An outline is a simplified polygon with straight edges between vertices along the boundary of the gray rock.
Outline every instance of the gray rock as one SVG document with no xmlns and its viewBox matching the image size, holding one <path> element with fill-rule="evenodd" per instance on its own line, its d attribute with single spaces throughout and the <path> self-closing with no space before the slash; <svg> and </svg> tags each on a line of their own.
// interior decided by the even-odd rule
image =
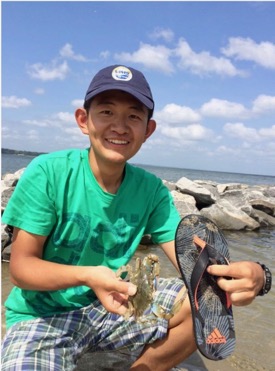
<svg viewBox="0 0 275 371">
<path fill-rule="evenodd" d="M 264 196 L 270 198 L 274 198 L 275 200 L 275 186 L 271 186 L 263 189 L 263 194 Z"/>
<path fill-rule="evenodd" d="M 270 202 L 266 200 L 260 199 L 253 199 L 255 200 L 250 200 L 250 205 L 255 209 L 262 211 L 267 214 L 273 216 L 275 216 L 275 203 Z"/>
<path fill-rule="evenodd" d="M 210 206 L 210 207 L 200 210 L 201 215 L 207 217 L 216 223 L 221 229 L 230 230 L 253 230 L 259 228 L 260 224 L 240 209 L 235 207 L 229 202 L 226 200 L 221 200 L 216 204 Z"/>
<path fill-rule="evenodd" d="M 26 168 L 23 168 L 17 171 L 13 174 L 8 173 L 3 176 L 2 183 L 7 187 L 15 187 L 18 181 L 23 173 L 25 169 Z"/>
<path fill-rule="evenodd" d="M 10 188 L 5 188 L 1 193 L 2 204 L 1 205 L 1 206 L 3 210 L 6 206 L 15 188 L 16 187 L 8 187 Z"/>
<path fill-rule="evenodd" d="M 6 246 L 10 245 L 11 241 L 11 237 L 10 233 L 8 233 L 6 226 L 7 225 L 2 224 L 1 227 L 1 249 L 3 250 Z"/>
<path fill-rule="evenodd" d="M 172 191 L 176 189 L 176 187 L 175 183 L 164 180 L 163 179 L 163 184 L 170 190 L 168 191 Z"/>
<path fill-rule="evenodd" d="M 6 247 L 2 249 L 2 257 L 1 257 L 3 262 L 8 262 L 10 261 L 11 249 L 11 245 L 10 245 L 6 246 Z"/>
<path fill-rule="evenodd" d="M 218 184 L 217 187 L 218 192 L 221 194 L 226 191 L 242 189 L 244 189 L 248 187 L 249 186 L 244 184 L 238 183 L 229 183 L 225 184 Z"/>
<path fill-rule="evenodd" d="M 211 192 L 206 188 L 184 177 L 182 177 L 176 184 L 176 189 L 180 191 L 181 193 L 188 194 L 192 196 L 196 199 L 197 203 L 197 205 L 200 204 L 205 206 L 208 205 L 214 204 L 216 201 L 216 199 L 212 192 Z"/>
<path fill-rule="evenodd" d="M 189 214 L 200 214 L 200 213 L 196 206 L 196 201 L 194 197 L 190 195 L 184 194 L 181 193 L 176 191 L 172 191 L 171 193 L 173 197 L 174 201 L 174 203 L 181 217 L 183 217 Z"/>
<path fill-rule="evenodd" d="M 250 216 L 257 221 L 260 225 L 260 227 L 274 227 L 275 225 L 275 217 L 272 216 L 260 210 L 254 209 L 252 207 L 252 210 Z"/>
<path fill-rule="evenodd" d="M 249 205 L 241 189 L 230 189 L 232 190 L 227 190 L 223 192 L 220 196 L 221 201 L 222 200 L 225 200 L 232 204 L 234 206 L 238 208 L 240 208 L 245 205 Z"/>
</svg>

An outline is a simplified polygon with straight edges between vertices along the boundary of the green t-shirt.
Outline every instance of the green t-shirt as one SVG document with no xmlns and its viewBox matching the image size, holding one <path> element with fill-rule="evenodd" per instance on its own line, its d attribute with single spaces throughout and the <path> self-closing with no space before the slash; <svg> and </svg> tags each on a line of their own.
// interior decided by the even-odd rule
<svg viewBox="0 0 275 371">
<path fill-rule="evenodd" d="M 67 150 L 39 156 L 32 161 L 20 179 L 3 215 L 3 222 L 38 235 L 48 236 L 44 247 L 43 258 L 45 260 L 69 265 L 90 266 L 104 265 L 114 270 L 127 263 L 132 257 L 143 235 L 150 234 L 155 244 L 174 240 L 176 228 L 180 218 L 169 191 L 162 183 L 160 179 L 142 169 L 126 164 L 123 182 L 115 195 L 104 192 L 97 182 L 90 168 L 88 156 L 89 150 L 84 150 Z M 7 327 L 19 321 L 56 314 L 89 305 L 95 298 L 94 292 L 85 285 L 62 290 L 50 291 L 40 291 L 24 290 L 17 287 L 13 288 L 6 302 Z"/>
</svg>

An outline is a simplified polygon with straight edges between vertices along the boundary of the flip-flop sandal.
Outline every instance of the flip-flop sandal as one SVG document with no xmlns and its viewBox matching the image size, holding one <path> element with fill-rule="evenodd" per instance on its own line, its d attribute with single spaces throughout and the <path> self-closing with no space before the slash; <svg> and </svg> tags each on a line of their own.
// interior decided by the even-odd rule
<svg viewBox="0 0 275 371">
<path fill-rule="evenodd" d="M 217 284 L 216 277 L 209 274 L 206 270 L 209 265 L 214 264 L 229 264 L 230 258 L 226 240 L 220 229 L 209 219 L 199 215 L 192 214 L 183 218 L 179 224 L 177 229 L 175 241 L 177 261 L 184 281 L 187 288 L 192 310 L 194 333 L 198 350 L 207 358 L 213 360 L 220 360 L 226 358 L 233 352 L 235 344 L 235 336 L 232 306 L 228 296 Z"/>
</svg>

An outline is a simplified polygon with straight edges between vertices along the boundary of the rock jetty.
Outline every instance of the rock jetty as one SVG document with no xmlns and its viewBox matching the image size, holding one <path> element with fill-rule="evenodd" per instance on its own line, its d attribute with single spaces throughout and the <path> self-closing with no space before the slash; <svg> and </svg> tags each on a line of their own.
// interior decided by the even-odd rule
<svg viewBox="0 0 275 371">
<path fill-rule="evenodd" d="M 183 177 L 174 183 L 163 180 L 163 182 L 170 191 L 173 197 L 176 206 L 182 218 L 189 214 L 199 214 L 207 217 L 214 221 L 221 229 L 228 230 L 255 230 L 261 228 L 275 228 L 275 185 L 259 185 L 251 186 L 246 184 L 236 183 L 220 184 L 212 181 L 196 180 L 193 181 L 187 178 Z M 24 171 L 24 167 L 13 174 L 6 174 L 1 181 L 2 210 L 2 214 L 14 189 L 20 177 Z M 11 235 L 6 225 L 2 225 L 2 259 L 8 260 L 10 252 Z M 147 235 L 141 243 L 144 244 L 151 242 Z"/>
<path fill-rule="evenodd" d="M 183 177 L 173 184 L 164 181 L 172 193 L 176 207 L 182 217 L 188 214 L 199 214 L 209 218 L 217 224 L 222 230 L 253 230 L 266 227 L 275 227 L 275 185 L 250 186 L 245 184 L 236 183 L 220 184 L 210 181 L 197 180 L 193 181 Z"/>
</svg>

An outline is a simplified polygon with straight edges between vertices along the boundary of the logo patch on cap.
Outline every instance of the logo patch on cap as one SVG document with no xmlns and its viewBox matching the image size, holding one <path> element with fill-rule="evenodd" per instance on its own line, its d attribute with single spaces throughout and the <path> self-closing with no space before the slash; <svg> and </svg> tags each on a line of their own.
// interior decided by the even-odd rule
<svg viewBox="0 0 275 371">
<path fill-rule="evenodd" d="M 112 72 L 112 76 L 115 80 L 122 81 L 130 81 L 132 78 L 132 73 L 128 68 L 123 66 L 121 66 L 114 68 L 114 70 Z"/>
</svg>

